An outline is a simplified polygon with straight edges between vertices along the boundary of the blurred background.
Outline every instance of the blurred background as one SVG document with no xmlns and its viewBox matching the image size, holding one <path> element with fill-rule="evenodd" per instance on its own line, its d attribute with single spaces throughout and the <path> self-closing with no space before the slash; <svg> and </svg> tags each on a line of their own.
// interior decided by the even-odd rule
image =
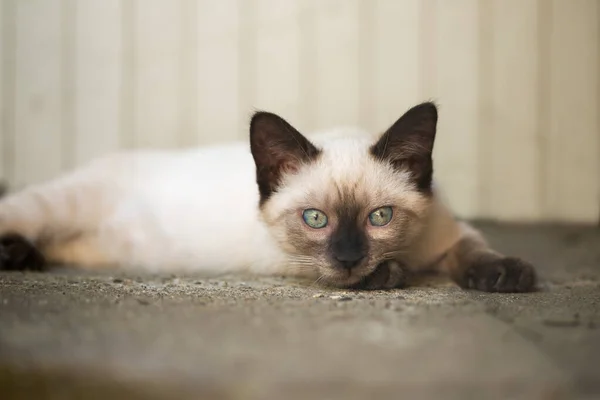
<svg viewBox="0 0 600 400">
<path fill-rule="evenodd" d="M 460 217 L 518 221 L 558 221 L 599 223 L 600 199 L 600 0 L 99 0 L 0 0 L 0 179 L 14 188 L 44 180 L 90 159 L 121 148 L 190 146 L 246 138 L 249 115 L 257 108 L 277 112 L 303 132 L 346 124 L 382 132 L 411 105 L 432 99 L 440 105 L 440 121 L 435 152 L 436 173 L 452 206 Z"/>
</svg>

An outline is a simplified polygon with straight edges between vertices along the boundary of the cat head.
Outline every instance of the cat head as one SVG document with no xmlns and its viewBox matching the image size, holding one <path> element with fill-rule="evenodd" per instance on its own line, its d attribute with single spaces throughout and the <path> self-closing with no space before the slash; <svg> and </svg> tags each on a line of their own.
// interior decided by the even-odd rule
<svg viewBox="0 0 600 400">
<path fill-rule="evenodd" d="M 288 257 L 290 271 L 318 277 L 323 281 L 341 287 L 357 284 L 374 270 L 382 262 L 389 259 L 402 260 L 402 255 L 419 233 L 432 200 L 432 155 L 437 123 L 437 109 L 433 103 L 423 103 L 410 109 L 381 136 L 373 140 L 366 136 L 329 139 L 320 144 L 312 142 L 279 116 L 266 112 L 256 112 L 250 122 L 250 145 L 256 168 L 256 178 L 260 197 L 259 206 L 261 216 L 271 233 Z"/>
</svg>

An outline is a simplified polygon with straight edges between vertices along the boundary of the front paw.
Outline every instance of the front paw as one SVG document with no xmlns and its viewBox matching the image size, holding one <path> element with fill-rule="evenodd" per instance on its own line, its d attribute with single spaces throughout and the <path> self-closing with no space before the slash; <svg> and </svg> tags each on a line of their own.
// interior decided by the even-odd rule
<svg viewBox="0 0 600 400">
<path fill-rule="evenodd" d="M 25 238 L 17 234 L 5 234 L 0 237 L 0 270 L 33 270 L 38 271 L 43 269 L 45 264 L 44 258 L 40 251 L 30 242 Z"/>
<path fill-rule="evenodd" d="M 510 257 L 498 257 L 492 259 L 478 262 L 467 269 L 464 276 L 463 287 L 488 292 L 528 292 L 534 289 L 536 281 L 536 274 L 532 265 L 525 261 L 518 258 Z"/>
<path fill-rule="evenodd" d="M 374 272 L 363 279 L 355 288 L 358 289 L 371 290 L 390 289 L 403 287 L 406 285 L 407 277 L 407 273 L 400 263 L 389 260 L 391 261 L 386 261 L 378 265 Z"/>
</svg>

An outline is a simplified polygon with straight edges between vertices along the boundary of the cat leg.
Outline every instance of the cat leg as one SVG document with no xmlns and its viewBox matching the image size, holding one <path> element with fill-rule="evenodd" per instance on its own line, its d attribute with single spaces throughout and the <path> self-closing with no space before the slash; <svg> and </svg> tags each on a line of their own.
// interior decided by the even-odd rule
<svg viewBox="0 0 600 400">
<path fill-rule="evenodd" d="M 85 269 L 110 268 L 116 266 L 118 263 L 102 245 L 100 240 L 95 234 L 91 234 L 73 238 L 70 240 L 54 244 L 44 247 L 42 251 L 46 259 L 49 263 L 73 266 L 75 265 L 79 268 Z"/>
<path fill-rule="evenodd" d="M 81 180 L 76 174 L 39 185 L 35 185 L 5 197 L 0 202 L 0 269 L 21 270 L 28 269 L 41 270 L 45 264 L 44 248 L 48 245 L 66 242 L 96 227 L 107 204 L 94 180 Z"/>
<path fill-rule="evenodd" d="M 536 282 L 536 273 L 531 264 L 519 258 L 506 256 L 492 249 L 478 231 L 466 223 L 462 223 L 460 239 L 448 252 L 442 261 L 440 267 L 449 273 L 450 277 L 461 287 L 467 289 L 473 289 L 488 292 L 526 292 L 534 290 Z"/>
<path fill-rule="evenodd" d="M 26 190 L 12 195 L 0 201 L 0 270 L 43 270 L 46 266 L 46 259 L 37 245 L 41 236 L 45 222 L 44 209 L 35 200 L 35 191 Z"/>
</svg>

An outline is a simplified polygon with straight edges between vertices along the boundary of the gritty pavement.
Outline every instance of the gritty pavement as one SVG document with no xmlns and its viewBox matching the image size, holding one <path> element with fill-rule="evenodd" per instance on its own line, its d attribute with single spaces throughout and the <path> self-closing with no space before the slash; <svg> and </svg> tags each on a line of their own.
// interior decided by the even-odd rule
<svg viewBox="0 0 600 400">
<path fill-rule="evenodd" d="M 542 280 L 539 292 L 524 294 L 492 294 L 461 290 L 443 278 L 428 278 L 407 289 L 388 291 L 340 291 L 290 279 L 241 276 L 204 277 L 147 276 L 109 272 L 94 274 L 61 269 L 48 273 L 0 273 L 0 399 L 122 398 L 127 399 L 483 399 L 600 399 L 600 229 L 593 227 L 555 226 L 513 226 L 479 223 L 497 249 L 531 260 L 538 268 Z"/>
</svg>

